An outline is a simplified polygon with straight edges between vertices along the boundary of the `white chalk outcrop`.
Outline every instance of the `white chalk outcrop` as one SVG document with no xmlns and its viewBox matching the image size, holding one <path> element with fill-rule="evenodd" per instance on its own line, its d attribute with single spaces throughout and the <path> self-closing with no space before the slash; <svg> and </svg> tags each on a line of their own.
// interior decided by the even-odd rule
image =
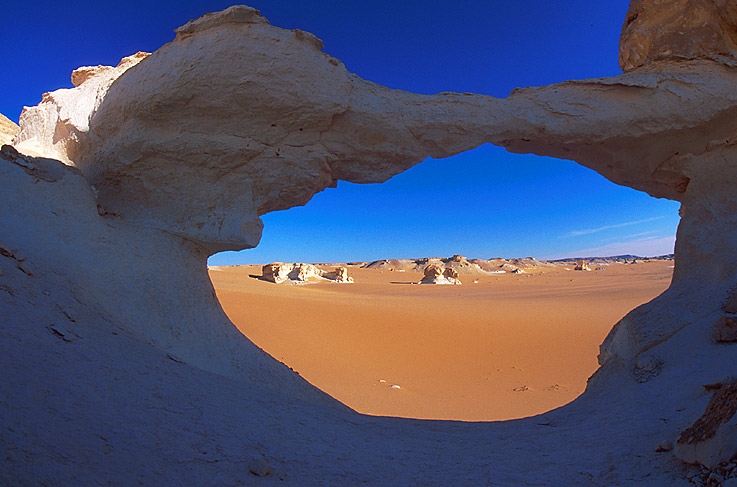
<svg viewBox="0 0 737 487">
<path fill-rule="evenodd" d="M 622 35 L 622 75 L 516 90 L 504 99 L 468 94 L 418 95 L 378 86 L 349 73 L 341 62 L 321 51 L 321 42 L 311 34 L 272 27 L 256 10 L 240 6 L 202 17 L 177 30 L 176 38 L 149 56 L 115 68 L 92 68 L 76 72 L 77 88 L 48 93 L 39 106 L 25 110 L 14 146 L 44 158 L 23 157 L 7 146 L 0 154 L 0 316 L 4 324 L 0 340 L 0 444 L 4 457 L 0 483 L 12 485 L 90 485 L 108 480 L 125 485 L 241 484 L 250 464 L 287 484 L 303 486 L 368 482 L 377 485 L 520 484 L 550 481 L 562 485 L 676 485 L 686 474 L 669 453 L 654 453 L 664 438 L 672 442 L 699 417 L 710 398 L 700 385 L 723 381 L 737 369 L 736 345 L 712 340 L 712 327 L 737 286 L 737 69 L 733 49 L 736 25 L 733 4 L 721 0 L 634 1 Z M 430 156 L 444 157 L 488 141 L 513 151 L 572 159 L 615 182 L 682 203 L 673 283 L 664 294 L 624 316 L 601 346 L 601 366 L 578 401 L 540 417 L 491 424 L 430 422 L 366 417 L 347 410 L 257 348 L 237 331 L 221 310 L 207 276 L 206 257 L 214 251 L 256 246 L 261 232 L 260 214 L 306 203 L 313 194 L 339 181 L 381 182 Z"/>
<path fill-rule="evenodd" d="M 328 280 L 338 283 L 352 283 L 354 279 L 348 276 L 348 269 L 345 267 L 339 267 L 332 271 L 325 271 L 312 264 L 296 263 L 292 264 L 276 263 L 270 263 L 262 267 L 262 279 L 279 284 L 283 283 L 300 284 L 323 280 Z"/>
<path fill-rule="evenodd" d="M 732 460 L 737 454 L 737 383 L 722 384 L 710 400 L 702 416 L 690 427 L 682 432 L 675 444 L 674 454 L 684 462 L 699 464 L 711 468 L 717 467 L 720 463 Z"/>
<path fill-rule="evenodd" d="M 457 271 L 451 267 L 443 267 L 442 265 L 434 264 L 429 264 L 424 270 L 424 278 L 418 283 L 421 284 L 452 285 L 460 285 L 459 275 Z"/>
<path fill-rule="evenodd" d="M 542 263 L 533 258 L 512 259 L 508 260 L 499 258 L 487 260 L 481 259 L 468 259 L 461 255 L 457 254 L 451 257 L 445 258 L 434 257 L 415 259 L 387 259 L 370 262 L 362 266 L 367 268 L 397 271 L 423 272 L 428 265 L 436 265 L 446 268 L 452 268 L 461 275 L 485 275 L 489 273 L 502 273 L 511 272 L 520 269 L 532 268 L 542 266 L 549 266 L 553 264 Z"/>
<path fill-rule="evenodd" d="M 54 158 L 68 164 L 74 164 L 80 161 L 83 155 L 89 151 L 89 122 L 92 115 L 102 101 L 112 83 L 123 73 L 146 57 L 149 53 L 139 52 L 121 60 L 116 67 L 107 66 L 81 67 L 72 72 L 71 79 L 74 89 L 60 89 L 50 93 L 45 93 L 40 104 L 33 107 L 25 107 L 20 118 L 20 130 L 13 139 L 13 144 L 17 149 L 25 154 Z"/>
<path fill-rule="evenodd" d="M 9 144 L 18 131 L 19 130 L 19 126 L 6 117 L 0 113 L 0 145 Z"/>
<path fill-rule="evenodd" d="M 340 267 L 336 267 L 334 271 L 323 274 L 323 276 L 337 283 L 354 283 L 354 278 L 350 277 L 348 272 L 348 268 L 342 266 Z"/>
</svg>

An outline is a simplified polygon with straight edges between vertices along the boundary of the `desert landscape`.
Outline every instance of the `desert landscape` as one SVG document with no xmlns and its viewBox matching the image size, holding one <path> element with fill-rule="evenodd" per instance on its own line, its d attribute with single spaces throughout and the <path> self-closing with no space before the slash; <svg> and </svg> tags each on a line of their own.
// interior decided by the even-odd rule
<svg viewBox="0 0 737 487">
<path fill-rule="evenodd" d="M 162 47 L 124 57 L 117 66 L 84 66 L 71 73 L 72 87 L 45 93 L 38 105 L 24 108 L 18 121 L 0 118 L 0 386 L 0 486 L 192 485 L 393 486 L 734 486 L 737 482 L 737 168 L 737 3 L 714 0 L 632 0 L 623 23 L 617 74 L 512 90 L 507 97 L 442 91 L 432 95 L 395 89 L 365 80 L 328 52 L 315 34 L 273 26 L 255 7 L 235 6 L 186 21 Z M 572 160 L 623 186 L 681 204 L 673 260 L 564 262 L 477 260 L 462 257 L 333 264 L 268 263 L 264 266 L 207 267 L 216 253 L 254 248 L 260 243 L 266 214 L 307 204 L 318 193 L 339 183 L 382 183 L 429 158 L 444 159 L 487 143 L 514 152 Z M 632 227 L 634 220 L 581 227 L 587 233 Z M 287 231 L 282 240 L 300 247 L 303 234 Z M 444 202 L 458 197 L 437 184 Z M 463 201 L 475 217 L 479 201 Z M 371 243 L 375 236 L 356 233 L 355 238 Z M 434 235 L 446 233 L 441 220 Z"/>
<path fill-rule="evenodd" d="M 456 255 L 456 259 L 430 260 L 460 269 L 461 286 L 417 285 L 424 277 L 421 270 L 428 260 L 395 260 L 347 264 L 317 264 L 317 269 L 347 268 L 355 283 L 343 286 L 329 279 L 313 279 L 278 285 L 261 277 L 262 266 L 227 266 L 210 268 L 210 276 L 225 312 L 242 333 L 275 358 L 292 368 L 309 382 L 362 414 L 473 421 L 504 420 L 539 414 L 568 403 L 584 391 L 587 379 L 597 368 L 598 347 L 616 322 L 628 311 L 662 293 L 671 283 L 673 260 L 639 261 L 608 259 L 590 263 L 590 272 L 576 271 L 576 261 L 552 264 L 535 261 L 483 261 L 484 270 L 474 261 Z"/>
</svg>

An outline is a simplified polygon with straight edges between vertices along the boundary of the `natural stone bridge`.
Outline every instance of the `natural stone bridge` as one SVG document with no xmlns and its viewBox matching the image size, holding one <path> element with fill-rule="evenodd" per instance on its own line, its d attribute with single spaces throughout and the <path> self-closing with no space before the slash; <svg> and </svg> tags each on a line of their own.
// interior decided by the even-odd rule
<svg viewBox="0 0 737 487">
<path fill-rule="evenodd" d="M 106 479 L 124 485 L 239 485 L 249 482 L 248 466 L 265 459 L 274 471 L 270 476 L 291 485 L 619 485 L 677 485 L 684 468 L 670 455 L 653 452 L 661 440 L 673 440 L 702 413 L 708 397 L 700 385 L 727 380 L 737 364 L 736 345 L 712 343 L 711 328 L 737 285 L 736 179 L 737 93 L 737 6 L 721 0 L 632 1 L 621 42 L 622 75 L 516 90 L 507 98 L 448 93 L 428 96 L 387 89 L 350 74 L 311 33 L 274 28 L 252 8 L 240 6 L 202 17 L 178 29 L 176 39 L 148 56 L 140 52 L 115 67 L 82 68 L 72 75 L 76 88 L 47 94 L 39 106 L 25 110 L 12 145 L 0 153 L 0 282 L 2 394 L 0 398 L 0 446 L 6 459 L 0 479 L 10 485 L 89 485 Z M 489 142 L 511 150 L 576 160 L 617 183 L 682 203 L 673 284 L 664 294 L 628 314 L 601 344 L 600 367 L 581 397 L 569 405 L 537 417 L 501 423 L 467 423 L 367 417 L 355 413 L 314 388 L 240 335 L 220 308 L 207 275 L 206 259 L 213 252 L 254 247 L 260 238 L 262 214 L 302 204 L 336 181 L 381 182 L 430 156 L 445 157 Z"/>
</svg>

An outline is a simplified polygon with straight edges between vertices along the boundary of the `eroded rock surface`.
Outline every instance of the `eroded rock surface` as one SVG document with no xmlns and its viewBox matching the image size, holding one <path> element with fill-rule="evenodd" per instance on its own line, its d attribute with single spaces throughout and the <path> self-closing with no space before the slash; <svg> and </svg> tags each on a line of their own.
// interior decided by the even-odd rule
<svg viewBox="0 0 737 487">
<path fill-rule="evenodd" d="M 735 414 L 737 410 L 737 383 L 731 383 L 723 386 L 710 400 L 702 416 L 679 436 L 675 446 L 675 454 L 684 461 L 690 463 L 698 463 L 710 468 L 729 460 L 737 455 L 737 418 Z"/>
<path fill-rule="evenodd" d="M 234 7 L 183 27 L 175 40 L 124 73 L 109 91 L 87 88 L 90 79 L 74 90 L 91 90 L 87 96 L 69 89 L 49 94 L 36 115 L 24 117 L 19 143 L 31 136 L 47 141 L 56 133 L 56 144 L 40 143 L 45 155 L 76 163 L 98 190 L 101 204 L 114 209 L 127 218 L 195 240 L 213 251 L 255 246 L 262 230 L 258 215 L 306 203 L 314 193 L 341 180 L 379 183 L 428 157 L 444 157 L 490 141 L 514 151 L 574 159 L 614 181 L 662 197 L 685 201 L 690 180 L 699 179 L 705 165 L 720 174 L 718 151 L 728 150 L 730 136 L 735 130 L 736 75 L 730 66 L 708 59 L 655 61 L 618 77 L 566 82 L 546 87 L 516 90 L 506 99 L 457 94 L 417 95 L 374 85 L 348 72 L 340 61 L 320 51 L 321 44 L 312 34 L 275 28 L 249 7 Z M 652 21 L 643 13 L 631 22 L 631 29 Z M 50 116 L 57 124 L 40 123 Z"/>
<path fill-rule="evenodd" d="M 115 67 L 107 66 L 81 67 L 73 71 L 71 79 L 75 89 L 62 89 L 49 93 L 45 93 L 40 104 L 33 107 L 24 107 L 19 123 L 21 128 L 11 143 L 24 154 L 55 158 L 67 164 L 73 164 L 81 159 L 84 154 L 90 151 L 89 126 L 90 117 L 102 101 L 112 83 L 123 73 L 146 57 L 149 53 L 139 52 L 125 58 Z"/>
<path fill-rule="evenodd" d="M 19 129 L 19 126 L 10 120 L 6 117 L 0 113 L 0 145 L 9 144 Z"/>
<path fill-rule="evenodd" d="M 625 20 L 621 39 L 619 60 L 621 68 L 626 71 L 639 67 L 647 63 L 670 58 L 678 60 L 686 59 L 711 58 L 734 66 L 737 55 L 737 4 L 728 0 L 633 0 Z"/>
<path fill-rule="evenodd" d="M 253 8 L 235 7 L 203 17 L 178 29 L 176 39 L 147 57 L 137 56 L 115 68 L 83 68 L 73 76 L 76 88 L 47 94 L 40 105 L 26 110 L 13 143 L 20 151 L 45 156 L 33 159 L 4 148 L 0 155 L 0 224 L 1 308 L 0 363 L 3 377 L 0 445 L 5 456 L 0 483 L 90 485 L 111 474 L 128 486 L 242 481 L 249 459 L 263 458 L 291 485 L 353 484 L 368 481 L 379 485 L 518 484 L 537 483 L 554 468 L 560 485 L 675 485 L 685 472 L 654 450 L 662 439 L 683 430 L 706 405 L 700 384 L 724 380 L 737 366 L 733 345 L 713 343 L 710 330 L 737 284 L 737 148 L 737 77 L 732 46 L 734 6 L 721 0 L 633 1 L 622 41 L 623 75 L 516 90 L 505 99 L 463 94 L 419 95 L 385 88 L 351 75 L 339 60 L 321 52 L 321 42 L 311 34 L 272 27 Z M 682 202 L 674 280 L 667 292 L 623 317 L 601 346 L 601 366 L 578 401 L 543 416 L 509 423 L 465 424 L 362 417 L 339 406 L 241 336 L 220 309 L 206 274 L 206 257 L 214 251 L 257 245 L 263 213 L 306 203 L 314 193 L 339 181 L 380 182 L 430 156 L 443 157 L 489 141 L 509 150 L 572 159 L 619 184 Z M 434 267 L 432 278 L 458 279 Z"/>
<path fill-rule="evenodd" d="M 332 271 L 327 271 L 312 264 L 296 263 L 292 264 L 276 263 L 270 263 L 262 267 L 262 279 L 279 284 L 283 283 L 300 284 L 320 280 L 329 280 L 338 283 L 352 283 L 354 279 L 348 276 L 348 269 L 345 267 L 340 267 Z"/>
<path fill-rule="evenodd" d="M 431 264 L 424 268 L 424 278 L 418 283 L 421 284 L 452 285 L 460 285 L 459 275 L 457 270 L 437 264 Z"/>
</svg>

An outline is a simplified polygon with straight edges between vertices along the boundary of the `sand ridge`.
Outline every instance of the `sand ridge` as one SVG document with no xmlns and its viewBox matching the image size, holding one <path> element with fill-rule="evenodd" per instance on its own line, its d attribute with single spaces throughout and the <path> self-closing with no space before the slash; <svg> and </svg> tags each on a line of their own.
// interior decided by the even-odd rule
<svg viewBox="0 0 737 487">
<path fill-rule="evenodd" d="M 587 378 L 596 370 L 598 347 L 613 325 L 628 311 L 660 294 L 670 283 L 673 261 L 655 261 L 635 264 L 612 264 L 602 271 L 579 272 L 568 266 L 530 268 L 523 274 L 464 275 L 462 286 L 427 286 L 414 284 L 423 277 L 420 273 L 349 267 L 356 284 L 343 286 L 328 282 L 302 286 L 281 286 L 259 280 L 260 266 L 220 267 L 210 275 L 223 308 L 237 327 L 260 347 L 301 374 L 305 379 L 361 413 L 434 419 L 479 420 L 503 420 L 533 415 L 564 405 L 583 392 Z"/>
</svg>

